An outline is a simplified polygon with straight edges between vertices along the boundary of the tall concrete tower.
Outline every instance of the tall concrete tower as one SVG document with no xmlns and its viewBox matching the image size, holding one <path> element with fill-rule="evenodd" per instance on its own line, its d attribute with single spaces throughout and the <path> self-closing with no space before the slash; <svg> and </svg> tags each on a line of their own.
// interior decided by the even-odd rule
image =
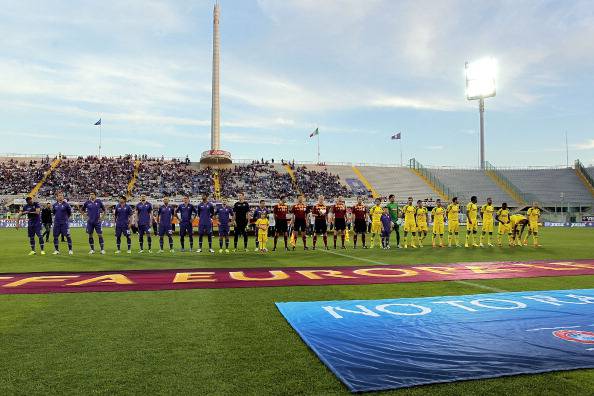
<svg viewBox="0 0 594 396">
<path fill-rule="evenodd" d="M 220 149 L 220 137 L 221 133 L 220 128 L 220 38 L 219 23 L 220 9 L 218 1 L 214 4 L 213 19 L 213 51 L 212 74 L 212 94 L 211 117 L 211 149 L 202 153 L 201 159 L 201 163 L 210 165 L 217 164 L 228 164 L 232 162 L 230 153 Z"/>
<path fill-rule="evenodd" d="M 212 73 L 212 97 L 211 120 L 211 150 L 220 150 L 220 43 L 219 20 L 219 5 L 217 1 L 214 6 L 213 25 L 213 50 Z"/>
</svg>

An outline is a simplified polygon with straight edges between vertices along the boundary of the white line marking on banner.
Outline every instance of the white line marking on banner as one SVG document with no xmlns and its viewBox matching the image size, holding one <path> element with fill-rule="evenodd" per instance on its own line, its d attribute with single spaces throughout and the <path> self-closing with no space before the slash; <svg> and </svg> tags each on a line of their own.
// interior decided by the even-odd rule
<svg viewBox="0 0 594 396">
<path fill-rule="evenodd" d="M 454 282 L 468 286 L 490 291 L 497 292 L 507 292 L 507 290 L 502 289 L 481 284 L 468 281 L 459 280 L 455 280 Z M 390 265 L 385 263 L 365 258 L 350 255 L 336 252 L 328 250 L 320 250 L 322 252 L 340 256 L 379 265 Z"/>
</svg>

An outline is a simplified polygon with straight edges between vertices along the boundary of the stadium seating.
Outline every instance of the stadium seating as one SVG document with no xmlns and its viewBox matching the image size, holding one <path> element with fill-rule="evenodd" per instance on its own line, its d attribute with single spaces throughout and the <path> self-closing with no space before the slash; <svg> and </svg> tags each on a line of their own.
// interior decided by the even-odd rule
<svg viewBox="0 0 594 396">
<path fill-rule="evenodd" d="M 5 195 L 28 194 L 41 178 L 50 166 L 50 158 L 38 159 L 23 159 L 5 158 L 0 160 L 0 194 Z"/>
<path fill-rule="evenodd" d="M 374 187 L 382 197 L 386 197 L 390 194 L 395 194 L 398 201 L 405 201 L 409 196 L 418 199 L 422 199 L 431 198 L 435 199 L 439 198 L 437 193 L 421 179 L 408 168 L 404 167 L 386 167 L 367 166 L 359 168 L 361 172 Z"/>
<path fill-rule="evenodd" d="M 461 202 L 468 202 L 473 195 L 477 196 L 479 202 L 485 202 L 488 197 L 491 197 L 496 205 L 507 202 L 509 206 L 517 206 L 517 202 L 507 193 L 498 186 L 483 170 L 477 169 L 454 169 L 432 168 L 431 171 L 442 183 L 457 194 Z"/>
<path fill-rule="evenodd" d="M 59 166 L 52 172 L 39 191 L 39 196 L 53 196 L 59 190 L 64 191 L 69 199 L 82 199 L 87 197 L 90 192 L 96 192 L 103 197 L 114 197 L 127 194 L 127 187 L 134 170 L 134 162 L 131 156 L 109 158 L 107 157 L 99 158 L 91 156 L 67 159 L 63 159 Z"/>
<path fill-rule="evenodd" d="M 525 169 L 501 170 L 501 172 L 517 186 L 521 191 L 528 191 L 535 195 L 540 202 L 546 204 L 554 204 L 562 202 L 593 202 L 592 196 L 578 177 L 573 169 L 569 168 L 563 169 Z"/>
<path fill-rule="evenodd" d="M 407 167 L 358 166 L 359 176 L 349 164 L 296 165 L 292 164 L 289 171 L 285 163 L 271 163 L 264 161 L 256 161 L 246 164 L 237 164 L 229 168 L 218 170 L 222 197 L 236 198 L 238 192 L 244 191 L 249 200 L 265 199 L 274 201 L 284 194 L 291 200 L 302 191 L 311 201 L 321 193 L 331 200 L 339 195 L 350 198 L 360 195 L 371 195 L 361 179 L 365 179 L 384 199 L 393 192 L 399 201 L 403 201 L 408 197 L 430 201 L 438 198 L 438 194 L 422 179 Z M 203 193 L 214 194 L 213 170 L 185 161 L 132 156 L 101 158 L 91 157 L 66 158 L 51 172 L 39 190 L 39 198 L 50 198 L 59 190 L 64 190 L 68 199 L 85 199 L 91 191 L 97 191 L 99 196 L 117 199 L 117 195 L 128 193 L 128 185 L 133 186 L 132 196 L 144 194 L 157 200 L 165 195 L 176 197 L 186 194 L 195 197 Z M 561 202 L 591 205 L 594 201 L 590 192 L 572 168 L 560 169 L 498 169 L 520 192 L 535 196 L 544 205 L 554 206 Z M 506 201 L 512 208 L 518 203 L 484 172 L 477 169 L 454 169 L 432 168 L 431 173 L 466 203 L 472 195 L 477 195 L 479 202 L 484 202 L 487 197 L 492 197 L 496 205 Z M 47 158 L 0 158 L 0 196 L 26 195 L 39 182 L 50 167 L 51 159 Z M 136 160 L 139 160 L 136 182 L 132 183 Z M 583 168 L 594 178 L 594 167 Z"/>
</svg>

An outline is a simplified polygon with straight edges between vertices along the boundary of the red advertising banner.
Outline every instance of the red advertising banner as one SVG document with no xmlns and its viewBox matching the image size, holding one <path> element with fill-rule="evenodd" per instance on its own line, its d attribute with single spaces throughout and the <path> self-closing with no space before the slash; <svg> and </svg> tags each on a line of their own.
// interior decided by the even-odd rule
<svg viewBox="0 0 594 396">
<path fill-rule="evenodd" d="M 594 259 L 585 260 L 559 261 L 505 262 L 475 262 L 448 264 L 322 267 L 204 269 L 131 270 L 121 271 L 19 273 L 0 274 L 0 294 L 25 294 L 79 292 L 107 292 L 221 288 L 297 286 L 371 284 L 486 279 L 543 277 L 581 275 L 594 275 Z"/>
</svg>

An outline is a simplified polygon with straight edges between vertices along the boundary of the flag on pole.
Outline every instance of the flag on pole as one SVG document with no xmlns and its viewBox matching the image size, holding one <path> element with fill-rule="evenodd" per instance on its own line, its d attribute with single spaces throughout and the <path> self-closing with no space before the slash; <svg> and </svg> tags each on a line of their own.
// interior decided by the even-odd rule
<svg viewBox="0 0 594 396">
<path fill-rule="evenodd" d="M 315 136 L 318 135 L 319 135 L 319 130 L 317 127 L 309 136 L 310 138 Z"/>
<path fill-rule="evenodd" d="M 394 140 L 400 140 L 401 138 L 401 133 L 399 132 L 391 136 L 391 139 Z"/>
<path fill-rule="evenodd" d="M 101 122 L 101 118 L 93 125 L 101 125 L 102 121 Z"/>
</svg>

